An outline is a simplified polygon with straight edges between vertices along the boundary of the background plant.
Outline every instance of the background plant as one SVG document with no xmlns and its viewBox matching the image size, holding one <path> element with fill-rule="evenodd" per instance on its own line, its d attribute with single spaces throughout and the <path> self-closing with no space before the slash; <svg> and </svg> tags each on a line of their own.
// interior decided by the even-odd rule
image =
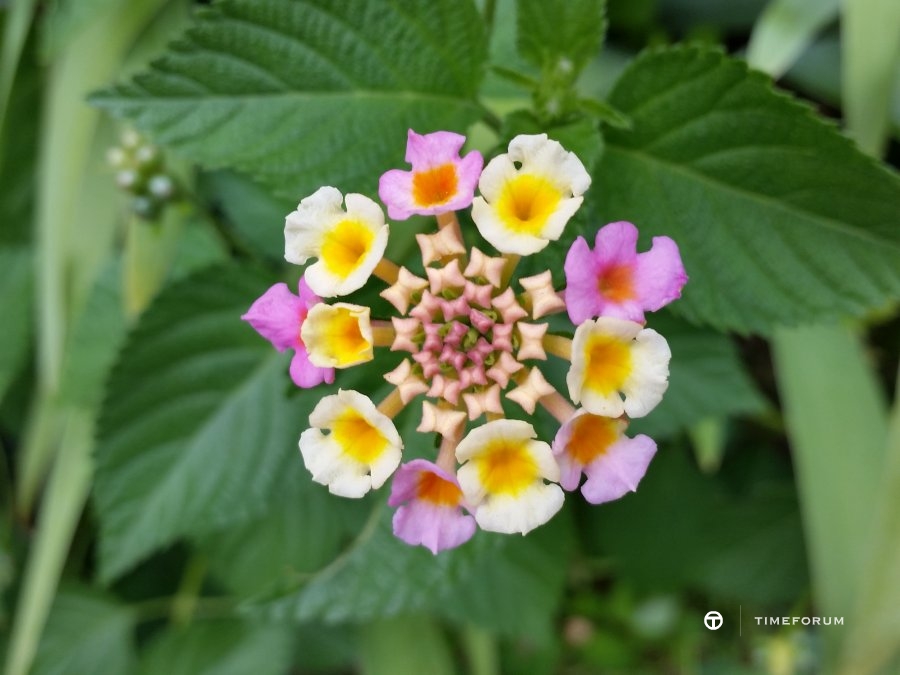
<svg viewBox="0 0 900 675">
<path fill-rule="evenodd" d="M 0 86 L 0 213 L 0 304 L 6 325 L 0 340 L 0 426 L 3 444 L 0 567 L 2 645 L 7 673 L 306 672 L 420 673 L 689 672 L 895 672 L 898 665 L 900 409 L 895 402 L 900 281 L 900 185 L 896 173 L 896 82 L 900 7 L 889 0 L 826 2 L 553 1 L 224 0 L 205 7 L 180 0 L 19 1 L 6 8 Z M 691 281 L 682 300 L 656 323 L 673 347 L 671 390 L 644 428 L 662 447 L 639 492 L 600 510 L 572 503 L 554 522 L 519 540 L 480 533 L 466 547 L 436 557 L 393 540 L 382 498 L 347 504 L 310 482 L 294 446 L 310 409 L 325 391 L 297 392 L 285 379 L 286 364 L 237 319 L 272 278 L 296 274 L 282 265 L 282 222 L 298 200 L 323 183 L 374 195 L 381 172 L 401 164 L 406 129 L 468 131 L 473 146 L 491 156 L 518 133 L 546 132 L 579 155 L 594 175 L 584 207 L 561 241 L 542 252 L 539 266 L 560 271 L 570 241 L 610 220 L 632 220 L 646 237 L 666 234 L 678 241 Z M 105 155 L 130 124 L 163 152 L 175 199 L 158 210 L 143 211 L 118 192 Z M 774 630 L 743 622 L 743 636 L 705 631 L 700 618 L 711 607 L 731 617 L 739 604 L 746 616 L 844 615 L 844 629 Z M 410 255 L 423 224 L 394 229 L 390 252 L 399 261 Z M 376 389 L 380 369 L 361 369 L 338 378 L 341 387 Z M 745 48 L 749 61 L 810 100 L 802 103 L 736 57 Z"/>
</svg>

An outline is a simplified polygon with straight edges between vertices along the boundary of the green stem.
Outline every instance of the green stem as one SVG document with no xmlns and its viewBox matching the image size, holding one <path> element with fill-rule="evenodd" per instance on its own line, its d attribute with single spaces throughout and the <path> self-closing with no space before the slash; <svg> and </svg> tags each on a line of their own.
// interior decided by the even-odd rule
<svg viewBox="0 0 900 675">
<path fill-rule="evenodd" d="M 184 572 L 180 586 L 171 603 L 171 621 L 177 625 L 186 625 L 190 623 L 194 616 L 198 606 L 200 594 L 209 566 L 208 560 L 205 556 L 197 555 L 190 560 Z"/>
<path fill-rule="evenodd" d="M 461 635 L 463 649 L 469 667 L 468 672 L 472 675 L 500 675 L 499 658 L 496 641 L 490 633 L 481 628 L 469 624 L 464 627 Z"/>
</svg>

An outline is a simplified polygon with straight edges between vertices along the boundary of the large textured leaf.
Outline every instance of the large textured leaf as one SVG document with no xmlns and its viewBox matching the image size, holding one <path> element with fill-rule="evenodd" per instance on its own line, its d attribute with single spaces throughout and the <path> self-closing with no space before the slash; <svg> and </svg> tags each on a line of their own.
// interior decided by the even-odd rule
<svg viewBox="0 0 900 675">
<path fill-rule="evenodd" d="M 287 362 L 238 317 L 273 281 L 264 275 L 236 268 L 215 268 L 168 287 L 143 317 L 124 348 L 110 381 L 101 423 L 95 495 L 100 526 L 100 573 L 105 580 L 117 576 L 147 553 L 186 534 L 200 534 L 253 517 L 268 504 L 270 488 L 287 463 L 296 460 L 296 442 L 305 409 L 324 392 L 307 392 L 288 399 Z"/>
<path fill-rule="evenodd" d="M 132 633 L 135 621 L 134 613 L 114 600 L 84 589 L 72 588 L 62 590 L 54 602 L 33 669 L 33 675 L 121 675 L 133 672 L 135 657 Z"/>
<path fill-rule="evenodd" d="M 900 180 L 858 151 L 832 127 L 817 119 L 809 109 L 773 91 L 765 76 L 748 71 L 746 65 L 714 51 L 696 48 L 676 48 L 649 52 L 623 73 L 609 101 L 633 120 L 633 132 L 612 131 L 592 191 L 604 220 L 633 220 L 647 235 L 668 234 L 679 242 L 690 281 L 677 310 L 693 319 L 734 330 L 768 332 L 778 323 L 793 323 L 861 312 L 880 305 L 900 293 L 900 231 L 897 208 L 900 203 Z"/>
<path fill-rule="evenodd" d="M 350 550 L 319 573 L 301 591 L 270 603 L 262 610 L 276 618 L 302 620 L 323 619 L 329 622 L 363 621 L 425 611 L 463 622 L 473 622 L 503 633 L 539 636 L 547 630 L 561 595 L 570 543 L 570 531 L 564 514 L 525 537 L 501 535 L 481 532 L 459 549 L 443 552 L 436 557 L 422 547 L 409 547 L 391 534 L 390 509 L 377 510 Z"/>
<path fill-rule="evenodd" d="M 256 176 L 292 199 L 327 183 L 349 190 L 374 191 L 380 172 L 401 162 L 408 127 L 422 132 L 445 128 L 462 130 L 480 115 L 474 100 L 485 55 L 485 40 L 478 14 L 469 0 L 410 0 L 400 3 L 387 0 L 225 0 L 202 14 L 192 30 L 165 57 L 131 83 L 98 94 L 93 101 L 116 114 L 126 116 L 161 143 L 171 145 L 207 167 L 235 167 Z"/>
</svg>

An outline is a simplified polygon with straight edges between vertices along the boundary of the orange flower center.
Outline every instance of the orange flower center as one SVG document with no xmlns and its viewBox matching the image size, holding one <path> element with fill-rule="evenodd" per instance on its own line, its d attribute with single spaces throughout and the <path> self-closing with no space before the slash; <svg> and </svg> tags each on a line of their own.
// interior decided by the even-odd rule
<svg viewBox="0 0 900 675">
<path fill-rule="evenodd" d="M 607 335 L 596 335 L 591 337 L 586 350 L 586 367 L 585 386 L 604 395 L 621 390 L 623 384 L 630 374 L 632 369 L 632 361 L 630 345 L 620 339 Z"/>
<path fill-rule="evenodd" d="M 417 497 L 422 500 L 440 506 L 456 506 L 460 503 L 461 497 L 461 489 L 452 483 L 431 472 L 423 471 L 419 477 L 417 487 Z"/>
<path fill-rule="evenodd" d="M 589 464 L 598 457 L 604 454 L 608 449 L 618 438 L 621 424 L 620 420 L 589 414 L 585 414 L 575 419 L 573 423 L 572 434 L 567 446 L 568 453 L 576 462 L 584 466 Z"/>
<path fill-rule="evenodd" d="M 477 460 L 480 480 L 487 492 L 491 494 L 506 494 L 515 496 L 533 484 L 539 477 L 537 465 L 527 447 L 527 442 L 508 442 L 500 441 L 486 451 L 484 455 Z"/>
<path fill-rule="evenodd" d="M 600 276 L 598 283 L 598 289 L 602 296 L 613 302 L 622 302 L 634 298 L 633 278 L 631 266 L 625 265 L 613 265 L 605 270 Z"/>
<path fill-rule="evenodd" d="M 445 203 L 456 194 L 458 187 L 458 180 L 456 168 L 451 162 L 425 171 L 413 173 L 413 198 L 418 205 L 425 207 L 439 205 Z"/>
</svg>

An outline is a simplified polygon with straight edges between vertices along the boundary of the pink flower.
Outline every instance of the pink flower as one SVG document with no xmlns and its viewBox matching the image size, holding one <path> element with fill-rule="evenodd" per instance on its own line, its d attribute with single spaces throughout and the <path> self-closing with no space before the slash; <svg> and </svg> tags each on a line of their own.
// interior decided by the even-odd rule
<svg viewBox="0 0 900 675">
<path fill-rule="evenodd" d="M 473 151 L 461 158 L 459 152 L 466 138 L 456 133 L 442 131 L 420 135 L 409 129 L 405 160 L 412 165 L 412 171 L 389 170 L 379 179 L 379 197 L 387 205 L 389 217 L 396 220 L 405 220 L 414 214 L 425 215 L 436 215 L 468 207 L 472 202 L 475 188 L 482 170 L 483 158 L 479 152 Z"/>
<path fill-rule="evenodd" d="M 456 478 L 433 463 L 423 459 L 415 459 L 401 466 L 395 474 L 388 505 L 399 506 L 393 518 L 393 531 L 398 538 L 411 545 L 422 545 L 434 553 L 461 545 L 471 538 L 477 528 L 474 517 L 462 513 L 463 496 Z"/>
<path fill-rule="evenodd" d="M 623 434 L 627 423 L 622 419 L 605 417 L 580 410 L 558 430 L 552 446 L 553 451 L 560 469 L 560 485 L 569 492 L 578 488 L 582 472 L 588 477 L 581 490 L 587 502 L 598 504 L 618 499 L 630 491 L 635 491 L 657 449 L 656 442 L 643 434 L 630 439 Z"/>
<path fill-rule="evenodd" d="M 262 336 L 266 339 L 280 352 L 294 348 L 295 353 L 290 366 L 290 376 L 297 386 L 304 388 L 314 387 L 323 382 L 332 383 L 334 379 L 334 369 L 318 367 L 310 363 L 307 350 L 300 336 L 301 328 L 310 308 L 321 301 L 306 284 L 305 279 L 301 277 L 298 290 L 300 295 L 293 295 L 285 283 L 275 284 L 253 303 L 247 312 L 241 318 L 249 323 Z"/>
<path fill-rule="evenodd" d="M 565 299 L 569 317 L 576 325 L 592 317 L 608 316 L 643 323 L 645 311 L 655 311 L 681 296 L 682 288 L 688 279 L 682 263 L 677 245 L 668 237 L 654 237 L 651 250 L 638 254 L 636 250 L 638 235 L 637 227 L 628 222 L 621 221 L 608 224 L 597 232 L 594 250 L 590 250 L 584 238 L 579 236 L 568 251 L 564 267 L 567 283 Z"/>
</svg>

